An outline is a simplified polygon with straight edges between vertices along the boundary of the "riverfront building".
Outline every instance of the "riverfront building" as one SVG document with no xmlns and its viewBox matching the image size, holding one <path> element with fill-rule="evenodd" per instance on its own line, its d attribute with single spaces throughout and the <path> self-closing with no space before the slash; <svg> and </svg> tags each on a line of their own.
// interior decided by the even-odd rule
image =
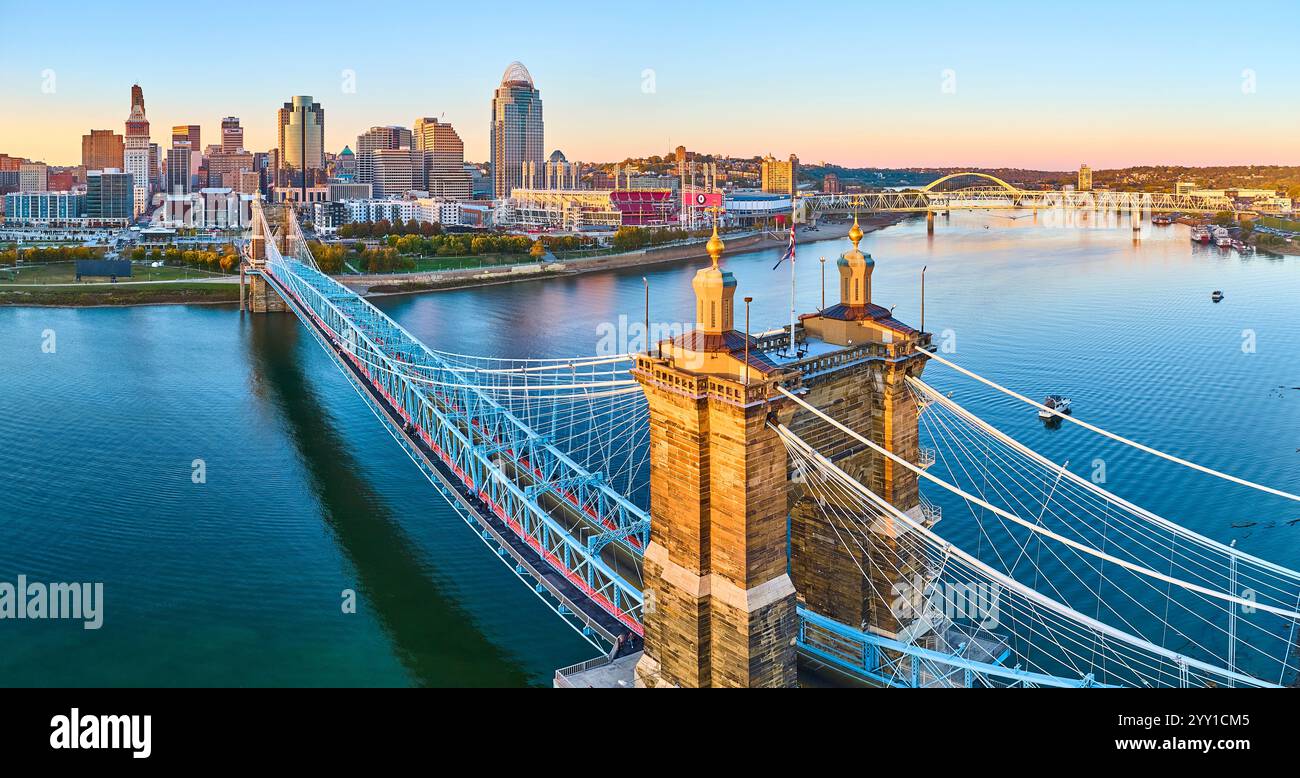
<svg viewBox="0 0 1300 778">
<path fill-rule="evenodd" d="M 5 195 L 5 224 L 10 225 L 37 225 L 68 224 L 85 219 L 85 195 L 71 192 L 41 192 L 9 193 Z"/>
<path fill-rule="evenodd" d="M 520 62 L 513 62 L 506 70 L 494 95 L 491 108 L 490 143 L 494 198 L 507 198 L 515 188 L 521 186 L 524 164 L 529 162 L 537 169 L 541 169 L 545 159 L 543 113 L 540 95 L 528 70 Z"/>
<path fill-rule="evenodd" d="M 121 220 L 124 224 L 129 222 L 134 215 L 133 175 L 117 169 L 87 171 L 87 187 L 85 205 L 87 218 L 99 221 Z"/>
</svg>

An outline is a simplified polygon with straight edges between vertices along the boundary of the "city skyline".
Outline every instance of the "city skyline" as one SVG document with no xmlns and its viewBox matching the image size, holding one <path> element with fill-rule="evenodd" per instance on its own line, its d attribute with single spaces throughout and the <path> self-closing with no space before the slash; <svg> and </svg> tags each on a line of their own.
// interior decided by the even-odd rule
<svg viewBox="0 0 1300 778">
<path fill-rule="evenodd" d="M 454 80 L 445 64 L 429 63 L 427 25 L 379 26 L 379 20 L 349 16 L 350 6 L 329 2 L 313 6 L 320 18 L 344 20 L 312 34 L 318 53 L 277 61 L 273 69 L 256 57 L 198 58 L 182 68 L 165 64 L 207 51 L 235 50 L 221 43 L 228 27 L 202 23 L 199 9 L 166 7 L 191 22 L 184 47 L 123 47 L 105 61 L 94 47 L 107 36 L 131 34 L 132 19 L 111 8 L 88 8 L 72 17 L 5 2 L 4 14 L 14 27 L 42 33 L 15 37 L 0 62 L 8 110 L 0 123 L 5 152 L 62 166 L 79 164 L 81 137 L 93 129 L 120 131 L 131 84 L 145 87 L 155 143 L 172 125 L 197 124 L 218 139 L 222 117 L 241 117 L 247 148 L 260 151 L 276 147 L 275 109 L 290 95 L 311 95 L 330 113 L 324 149 L 336 154 L 370 126 L 409 125 L 415 116 L 434 116 L 459 128 L 469 161 L 489 160 L 489 104 L 503 68 L 516 59 L 530 70 L 547 103 L 546 152 L 560 148 L 569 158 L 605 161 L 665 153 L 676 146 L 742 157 L 796 153 L 809 164 L 824 160 L 848 166 L 999 166 L 1067 170 L 1087 160 L 1096 170 L 1140 164 L 1297 164 L 1300 150 L 1291 138 L 1300 112 L 1300 64 L 1286 54 L 1300 11 L 1277 2 L 1251 6 L 1256 22 L 1240 28 L 1243 34 L 1220 34 L 1187 4 L 1137 8 L 1102 2 L 1085 12 L 1040 8 L 1031 16 L 947 4 L 928 14 L 923 34 L 899 8 L 846 9 L 790 16 L 779 5 L 761 2 L 735 9 L 664 4 L 656 26 L 631 9 L 578 3 L 564 16 L 584 19 L 582 45 L 560 48 L 545 31 L 556 16 L 553 7 L 508 4 L 507 9 L 448 8 L 439 23 L 439 62 L 457 61 Z M 290 11 L 258 7 L 259 27 L 270 40 L 282 39 L 301 21 Z M 165 6 L 145 4 L 140 17 L 151 18 Z M 751 105 L 758 118 L 740 116 L 737 105 Z M 487 44 L 471 32 L 491 29 Z M 495 23 L 504 12 L 512 24 Z"/>
</svg>

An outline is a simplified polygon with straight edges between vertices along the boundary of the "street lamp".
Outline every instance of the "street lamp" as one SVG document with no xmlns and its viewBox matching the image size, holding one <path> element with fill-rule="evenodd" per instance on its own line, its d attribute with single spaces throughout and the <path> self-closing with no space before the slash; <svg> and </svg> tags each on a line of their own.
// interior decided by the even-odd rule
<svg viewBox="0 0 1300 778">
<path fill-rule="evenodd" d="M 819 310 L 825 310 L 825 270 L 826 256 L 820 257 L 821 269 L 821 305 Z"/>
<path fill-rule="evenodd" d="M 644 288 L 645 302 L 645 313 L 644 311 L 645 320 L 646 355 L 650 357 L 651 349 L 650 316 L 649 309 L 649 289 L 648 278 L 644 276 L 642 278 Z"/>
<path fill-rule="evenodd" d="M 750 335 L 750 305 L 753 299 L 751 295 L 744 297 L 745 309 L 745 338 L 744 361 L 744 385 L 748 386 L 750 379 L 749 355 Z"/>
<path fill-rule="evenodd" d="M 921 293 L 920 318 L 921 316 L 920 327 L 921 331 L 925 332 L 925 273 L 928 266 L 923 266 L 921 273 Z"/>
</svg>

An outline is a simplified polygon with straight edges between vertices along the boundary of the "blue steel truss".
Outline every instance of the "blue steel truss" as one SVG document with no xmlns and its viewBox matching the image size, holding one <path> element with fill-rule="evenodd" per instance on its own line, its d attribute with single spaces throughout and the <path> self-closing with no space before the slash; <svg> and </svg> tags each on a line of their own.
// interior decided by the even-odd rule
<svg viewBox="0 0 1300 778">
<path fill-rule="evenodd" d="M 1079 678 L 1068 678 L 1027 671 L 1001 664 L 1011 656 L 1009 651 L 1000 652 L 990 661 L 982 661 L 954 653 L 941 652 L 856 629 L 799 606 L 797 645 L 800 652 L 833 668 L 877 685 L 902 688 L 945 687 L 971 688 L 978 687 L 1020 687 L 1103 688 L 1089 675 Z"/>
<path fill-rule="evenodd" d="M 368 302 L 315 268 L 280 254 L 272 240 L 266 241 L 266 263 L 253 262 L 253 270 L 271 283 L 301 319 L 316 331 L 335 357 L 357 374 L 408 439 L 431 452 L 436 464 L 503 526 L 564 579 L 558 582 L 547 572 L 538 573 L 539 584 L 558 591 L 569 585 L 590 602 L 561 603 L 560 612 L 594 604 L 629 630 L 640 634 L 641 589 L 613 570 L 600 553 L 605 543 L 594 549 L 579 536 L 589 533 L 621 543 L 635 554 L 648 542 L 649 515 L 521 421 L 478 387 L 471 386 L 440 357 Z M 607 625 L 600 635 L 608 639 L 615 631 Z"/>
</svg>

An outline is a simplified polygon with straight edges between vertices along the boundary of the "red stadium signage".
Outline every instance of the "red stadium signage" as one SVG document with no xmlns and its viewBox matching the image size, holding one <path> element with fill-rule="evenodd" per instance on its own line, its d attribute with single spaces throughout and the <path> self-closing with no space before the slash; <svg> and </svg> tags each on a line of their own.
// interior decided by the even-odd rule
<svg viewBox="0 0 1300 778">
<path fill-rule="evenodd" d="M 686 195 L 687 204 L 696 207 L 721 207 L 723 204 L 723 197 L 722 193 L 691 192 Z"/>
</svg>

